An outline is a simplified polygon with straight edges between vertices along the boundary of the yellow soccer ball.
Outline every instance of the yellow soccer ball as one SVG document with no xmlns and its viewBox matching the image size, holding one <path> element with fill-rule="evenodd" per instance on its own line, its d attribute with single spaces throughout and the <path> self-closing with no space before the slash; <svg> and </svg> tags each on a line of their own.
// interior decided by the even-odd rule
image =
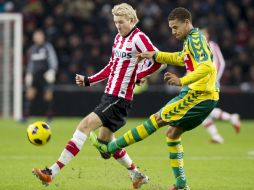
<svg viewBox="0 0 254 190">
<path fill-rule="evenodd" d="M 27 136 L 29 141 L 33 144 L 39 146 L 44 145 L 48 143 L 51 137 L 51 131 L 50 126 L 46 123 L 42 121 L 37 121 L 37 122 L 30 124 L 27 129 Z"/>
</svg>

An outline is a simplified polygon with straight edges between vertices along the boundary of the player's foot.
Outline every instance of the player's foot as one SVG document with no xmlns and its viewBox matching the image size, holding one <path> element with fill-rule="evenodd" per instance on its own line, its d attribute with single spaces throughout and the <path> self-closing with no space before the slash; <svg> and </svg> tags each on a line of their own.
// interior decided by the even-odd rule
<svg viewBox="0 0 254 190">
<path fill-rule="evenodd" d="M 99 151 L 100 154 L 103 159 L 110 159 L 111 158 L 111 154 L 106 152 L 107 153 L 103 153 Z M 108 143 L 108 142 L 101 140 L 97 138 L 98 141 L 103 144 L 107 145 Z"/>
<path fill-rule="evenodd" d="M 177 188 L 174 184 L 173 187 L 169 188 L 169 190 L 190 190 L 189 186 L 187 185 L 183 188 Z"/>
<path fill-rule="evenodd" d="M 41 180 L 42 184 L 46 186 L 48 186 L 52 181 L 52 170 L 46 167 L 46 168 L 42 170 L 37 168 L 33 168 L 32 171 L 33 174 L 40 180 Z"/>
<path fill-rule="evenodd" d="M 241 125 L 240 118 L 239 114 L 232 114 L 231 119 L 232 120 L 230 120 L 236 132 L 236 133 L 240 133 Z"/>
<path fill-rule="evenodd" d="M 147 184 L 149 180 L 148 176 L 146 176 L 138 171 L 137 171 L 132 174 L 134 175 L 131 175 L 132 185 L 133 189 L 139 189 L 143 184 Z"/>
<path fill-rule="evenodd" d="M 223 144 L 224 140 L 222 136 L 218 134 L 212 137 L 210 142 L 216 144 Z"/>
<path fill-rule="evenodd" d="M 104 153 L 108 153 L 107 145 L 104 144 L 99 142 L 97 138 L 97 136 L 94 132 L 90 132 L 90 134 L 89 138 L 91 141 L 93 146 L 94 146 L 100 151 L 98 152 Z"/>
</svg>

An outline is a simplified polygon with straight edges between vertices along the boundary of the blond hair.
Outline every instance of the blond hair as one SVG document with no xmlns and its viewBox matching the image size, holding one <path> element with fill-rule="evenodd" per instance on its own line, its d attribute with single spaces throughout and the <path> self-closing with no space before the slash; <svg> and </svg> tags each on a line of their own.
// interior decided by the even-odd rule
<svg viewBox="0 0 254 190">
<path fill-rule="evenodd" d="M 133 18 L 136 25 L 138 23 L 139 19 L 137 17 L 136 10 L 130 5 L 126 3 L 120 3 L 122 4 L 115 5 L 112 10 L 112 14 L 115 16 L 124 16 L 130 19 Z"/>
</svg>

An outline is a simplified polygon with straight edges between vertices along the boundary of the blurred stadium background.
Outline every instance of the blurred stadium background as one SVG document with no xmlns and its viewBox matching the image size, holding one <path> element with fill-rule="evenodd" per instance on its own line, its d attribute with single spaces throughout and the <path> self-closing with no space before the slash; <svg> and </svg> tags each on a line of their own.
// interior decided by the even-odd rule
<svg viewBox="0 0 254 190">
<path fill-rule="evenodd" d="M 100 97 L 103 91 L 104 83 L 91 88 L 79 88 L 74 85 L 74 77 L 77 72 L 88 76 L 94 74 L 107 64 L 111 53 L 111 44 L 116 31 L 112 21 L 111 9 L 113 5 L 122 1 L 94 0 L 65 0 L 61 1 L 53 0 L 40 1 L 36 0 L 0 0 L 0 13 L 18 13 L 22 17 L 23 31 L 21 64 L 23 77 L 27 62 L 27 57 L 32 41 L 32 34 L 37 28 L 41 28 L 45 31 L 47 38 L 55 47 L 59 61 L 59 67 L 55 89 L 56 96 L 55 101 L 55 115 L 83 115 L 89 112 L 98 101 L 94 97 Z M 193 15 L 194 26 L 208 26 L 212 39 L 219 43 L 226 61 L 226 68 L 221 81 L 221 100 L 219 106 L 230 112 L 239 112 L 243 118 L 254 118 L 254 106 L 245 106 L 254 104 L 253 94 L 254 90 L 254 5 L 254 0 L 198 0 L 192 1 L 184 0 L 172 1 L 162 0 L 154 1 L 150 0 L 134 1 L 126 1 L 136 8 L 140 21 L 138 25 L 151 39 L 158 48 L 165 51 L 176 51 L 181 49 L 182 44 L 174 39 L 168 27 L 167 18 L 169 11 L 176 6 L 182 6 L 190 9 Z M 21 111 L 19 81 L 21 77 L 13 73 L 7 74 L 12 71 L 16 55 L 15 50 L 15 26 L 11 23 L 7 27 L 3 19 L 0 26 L 0 47 L 1 86 L 0 90 L 1 106 L 1 112 L 3 116 L 14 114 L 19 116 Z M 146 93 L 136 97 L 132 117 L 143 117 L 153 112 L 166 102 L 178 90 L 164 85 L 162 73 L 149 78 L 150 87 Z M 35 115 L 42 114 L 43 105 L 39 99 L 32 109 Z M 180 75 L 185 71 L 170 66 L 166 69 Z M 144 110 L 144 103 L 153 99 L 152 105 Z M 5 62 L 10 62 L 10 68 L 6 70 Z M 6 27 L 10 29 L 13 33 L 6 32 Z M 17 91 L 15 99 L 13 86 Z M 11 48 L 4 49 L 7 43 Z M 21 70 L 21 66 L 15 69 Z M 91 98 L 95 101 L 90 103 Z M 11 55 L 6 58 L 7 54 Z"/>
</svg>

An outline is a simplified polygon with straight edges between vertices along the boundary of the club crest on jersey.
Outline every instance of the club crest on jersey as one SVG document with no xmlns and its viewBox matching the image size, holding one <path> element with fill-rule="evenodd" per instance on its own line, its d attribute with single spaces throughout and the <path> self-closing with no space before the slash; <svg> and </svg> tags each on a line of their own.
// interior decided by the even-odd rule
<svg viewBox="0 0 254 190">
<path fill-rule="evenodd" d="M 132 58 L 132 53 L 130 52 L 121 51 L 117 50 L 114 50 L 114 57 L 125 58 L 129 59 Z"/>
</svg>

